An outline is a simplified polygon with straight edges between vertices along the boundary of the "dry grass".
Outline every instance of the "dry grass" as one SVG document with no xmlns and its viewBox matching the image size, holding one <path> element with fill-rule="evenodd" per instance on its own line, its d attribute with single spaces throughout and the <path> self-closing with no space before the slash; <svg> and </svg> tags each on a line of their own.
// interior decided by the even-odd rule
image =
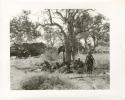
<svg viewBox="0 0 125 100">
<path fill-rule="evenodd" d="M 46 57 L 43 55 L 37 58 L 35 57 L 30 57 L 26 59 L 12 59 L 11 57 L 11 89 L 19 89 L 17 90 L 25 89 L 32 90 L 43 89 L 41 90 L 48 89 L 109 89 L 110 80 L 109 77 L 109 66 L 110 68 L 109 61 L 109 54 L 96 54 L 92 55 L 94 56 L 96 62 L 96 66 L 94 66 L 98 69 L 95 69 L 92 76 L 88 76 L 85 74 L 79 74 L 71 73 L 73 74 L 68 74 L 52 73 L 52 74 L 45 72 L 34 72 L 27 71 L 28 68 L 32 69 L 37 67 L 39 67 L 35 65 L 42 63 L 45 59 L 46 61 Z M 86 55 L 78 55 L 81 59 L 83 62 L 85 59 Z"/>
<path fill-rule="evenodd" d="M 75 89 L 75 87 L 71 84 L 73 83 L 68 82 L 68 80 L 62 78 L 56 75 L 55 76 L 51 75 L 53 76 L 45 75 L 36 75 L 34 76 L 33 76 L 22 81 L 21 86 L 22 89 L 27 90 L 48 90 L 46 89 L 52 90 L 50 89 L 54 90 L 67 89 Z"/>
</svg>

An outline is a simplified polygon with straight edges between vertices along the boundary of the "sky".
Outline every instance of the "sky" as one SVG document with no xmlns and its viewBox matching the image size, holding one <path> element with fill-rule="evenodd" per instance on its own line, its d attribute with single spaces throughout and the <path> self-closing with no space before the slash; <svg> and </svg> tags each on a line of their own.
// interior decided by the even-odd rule
<svg viewBox="0 0 125 100">
<path fill-rule="evenodd" d="M 10 13 L 9 11 L 10 15 L 10 17 L 16 16 L 21 14 L 22 12 L 22 10 L 31 10 L 32 14 L 32 19 L 35 19 L 35 17 L 41 15 L 40 12 L 41 14 L 41 9 L 27 9 L 20 8 L 16 9 L 12 9 Z M 97 13 L 101 13 L 102 14 L 108 18 L 110 17 L 109 9 L 106 9 L 96 8 L 96 11 Z M 91 8 L 94 9 L 95 9 L 95 8 Z"/>
<path fill-rule="evenodd" d="M 54 8 L 59 9 L 70 9 L 68 8 L 75 9 L 88 9 L 86 8 L 92 9 L 96 9 L 97 11 L 98 12 L 103 14 L 108 17 L 110 17 L 110 12 L 111 14 L 110 9 L 111 9 L 110 2 L 109 2 L 106 0 L 93 0 L 93 2 L 90 0 L 85 0 L 79 1 L 81 0 L 76 0 L 78 2 L 76 2 L 72 0 L 72 2 L 69 0 L 69 2 L 66 2 L 66 0 L 63 0 L 63 2 L 59 1 L 61 2 L 58 1 L 58 2 L 55 0 L 57 2 L 52 1 L 54 2 L 49 2 L 51 1 L 48 2 L 48 0 L 46 0 L 46 2 L 43 0 L 41 1 L 43 2 L 39 2 L 42 0 L 34 0 L 37 2 L 33 2 L 34 1 L 30 2 L 27 0 L 27 2 L 24 0 L 12 0 L 9 4 L 10 8 L 9 6 L 9 12 L 10 16 L 14 16 L 20 13 L 22 9 L 27 10 L 25 9 L 30 10 L 32 10 L 34 13 L 34 15 L 37 15 L 37 12 L 39 12 L 43 9 L 49 9 L 47 8 L 56 9 Z"/>
</svg>

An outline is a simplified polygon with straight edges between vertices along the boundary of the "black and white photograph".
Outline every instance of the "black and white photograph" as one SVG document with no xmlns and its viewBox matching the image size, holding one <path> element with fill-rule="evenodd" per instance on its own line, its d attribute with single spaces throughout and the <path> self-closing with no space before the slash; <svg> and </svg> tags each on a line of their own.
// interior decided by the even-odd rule
<svg viewBox="0 0 125 100">
<path fill-rule="evenodd" d="M 110 21 L 109 17 L 104 14 L 93 8 L 89 9 L 42 9 L 38 10 L 22 9 L 16 12 L 11 16 L 10 21 L 10 88 L 13 90 L 105 90 L 110 89 Z"/>
<path fill-rule="evenodd" d="M 0 57 L 0 100 L 66 100 L 124 100 L 125 98 L 125 59 L 124 61 L 125 55 L 125 28 L 124 30 L 125 22 L 125 5 L 125 0 L 0 0 Z"/>
</svg>

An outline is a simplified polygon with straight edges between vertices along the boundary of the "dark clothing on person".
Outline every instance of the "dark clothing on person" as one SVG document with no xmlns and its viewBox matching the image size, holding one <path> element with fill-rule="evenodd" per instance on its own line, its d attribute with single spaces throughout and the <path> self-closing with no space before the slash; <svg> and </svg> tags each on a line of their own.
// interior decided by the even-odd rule
<svg viewBox="0 0 125 100">
<path fill-rule="evenodd" d="M 94 57 L 90 54 L 89 53 L 86 57 L 85 63 L 87 67 L 87 72 L 92 73 L 94 65 L 95 59 L 94 61 Z"/>
</svg>

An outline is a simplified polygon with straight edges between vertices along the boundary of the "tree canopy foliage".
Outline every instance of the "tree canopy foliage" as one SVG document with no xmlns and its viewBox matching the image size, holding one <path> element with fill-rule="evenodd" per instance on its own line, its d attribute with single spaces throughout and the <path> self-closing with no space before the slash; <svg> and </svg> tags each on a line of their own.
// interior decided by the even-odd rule
<svg viewBox="0 0 125 100">
<path fill-rule="evenodd" d="M 30 13 L 30 11 L 23 11 L 22 15 L 21 16 L 17 16 L 11 19 L 13 20 L 10 20 L 10 34 L 11 32 L 10 37 L 12 42 L 12 40 L 16 42 L 21 42 L 31 40 L 38 37 L 39 35 L 40 37 L 40 33 L 37 29 L 37 27 L 36 23 L 33 23 L 33 22 L 29 20 L 28 16 Z"/>
</svg>

